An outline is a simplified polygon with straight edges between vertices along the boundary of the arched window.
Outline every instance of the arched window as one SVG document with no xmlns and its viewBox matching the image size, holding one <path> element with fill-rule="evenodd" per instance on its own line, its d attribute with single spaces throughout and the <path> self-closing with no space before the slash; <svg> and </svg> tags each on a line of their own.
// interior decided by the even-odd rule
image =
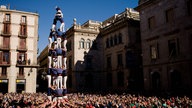
<svg viewBox="0 0 192 108">
<path fill-rule="evenodd" d="M 80 45 L 78 46 L 83 49 L 84 48 L 86 47 L 84 45 L 85 41 L 82 37 L 81 40 L 79 42 Z"/>
<path fill-rule="evenodd" d="M 86 46 L 88 49 L 91 48 L 91 40 L 89 38 L 86 43 L 87 45 Z"/>
</svg>

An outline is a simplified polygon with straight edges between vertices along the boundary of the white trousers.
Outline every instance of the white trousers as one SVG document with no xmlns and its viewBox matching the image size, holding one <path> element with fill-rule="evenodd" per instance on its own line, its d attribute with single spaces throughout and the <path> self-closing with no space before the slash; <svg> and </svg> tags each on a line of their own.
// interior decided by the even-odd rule
<svg viewBox="0 0 192 108">
<path fill-rule="evenodd" d="M 48 87 L 51 87 L 51 75 L 47 75 L 48 83 Z"/>
<path fill-rule="evenodd" d="M 64 39 L 63 46 L 65 51 L 67 51 L 67 45 L 66 47 L 67 41 L 67 39 Z"/>
<path fill-rule="evenodd" d="M 53 85 L 58 85 L 58 81 L 56 76 L 53 76 Z"/>
<path fill-rule="evenodd" d="M 52 44 L 52 38 L 49 38 L 49 48 L 51 48 Z"/>
<path fill-rule="evenodd" d="M 63 85 L 62 84 L 62 76 L 58 76 L 57 79 L 57 85 L 58 89 L 61 89 Z"/>
<path fill-rule="evenodd" d="M 52 26 L 52 30 L 53 32 L 56 28 L 55 29 L 56 25 L 54 23 Z"/>
<path fill-rule="evenodd" d="M 61 48 L 61 38 L 57 38 L 57 48 Z"/>
<path fill-rule="evenodd" d="M 67 89 L 67 76 L 64 76 L 63 79 L 63 85 L 64 89 Z"/>
<path fill-rule="evenodd" d="M 64 69 L 67 69 L 66 63 L 67 59 L 67 57 L 63 57 L 63 63 Z"/>
<path fill-rule="evenodd" d="M 57 58 L 53 58 L 53 67 L 57 67 L 58 63 L 57 62 Z"/>
<path fill-rule="evenodd" d="M 49 68 L 51 68 L 52 58 L 51 56 L 48 56 L 48 64 Z"/>
<path fill-rule="evenodd" d="M 65 32 L 65 24 L 64 23 L 65 22 L 61 23 L 60 27 L 60 31 Z"/>
<path fill-rule="evenodd" d="M 58 56 L 57 57 L 57 64 L 58 68 L 62 68 L 62 56 L 60 55 Z"/>
</svg>

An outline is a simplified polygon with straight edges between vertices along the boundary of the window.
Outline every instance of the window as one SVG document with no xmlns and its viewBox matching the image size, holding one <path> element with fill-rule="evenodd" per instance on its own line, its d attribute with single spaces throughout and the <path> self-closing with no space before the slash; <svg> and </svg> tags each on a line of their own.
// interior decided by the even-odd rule
<svg viewBox="0 0 192 108">
<path fill-rule="evenodd" d="M 117 75 L 117 81 L 118 87 L 123 87 L 124 85 L 124 73 L 122 72 L 118 72 Z"/>
<path fill-rule="evenodd" d="M 113 37 L 111 37 L 110 40 L 110 46 L 113 46 Z"/>
<path fill-rule="evenodd" d="M 91 40 L 89 38 L 87 41 L 87 47 L 88 49 L 91 48 Z"/>
<path fill-rule="evenodd" d="M 9 52 L 3 52 L 3 62 L 8 63 L 9 63 L 9 57 L 10 59 Z"/>
<path fill-rule="evenodd" d="M 127 51 L 126 52 L 126 67 L 129 68 L 134 68 L 136 65 L 136 57 L 134 53 L 132 52 L 134 51 L 129 50 Z"/>
<path fill-rule="evenodd" d="M 22 16 L 21 19 L 21 23 L 26 24 L 26 16 Z"/>
<path fill-rule="evenodd" d="M 23 67 L 19 67 L 19 76 L 23 76 L 24 74 L 24 68 Z"/>
<path fill-rule="evenodd" d="M 111 57 L 107 57 L 107 68 L 111 68 L 112 67 L 111 64 Z"/>
<path fill-rule="evenodd" d="M 10 37 L 3 37 L 3 48 L 9 48 L 10 42 Z"/>
<path fill-rule="evenodd" d="M 24 38 L 20 38 L 20 44 L 19 49 L 26 49 L 26 39 Z"/>
<path fill-rule="evenodd" d="M 117 45 L 117 36 L 115 34 L 114 39 L 114 45 Z"/>
<path fill-rule="evenodd" d="M 122 34 L 120 33 L 118 37 L 118 44 L 122 43 Z"/>
<path fill-rule="evenodd" d="M 67 51 L 71 51 L 72 48 L 71 44 L 71 40 L 67 42 Z"/>
<path fill-rule="evenodd" d="M 25 25 L 21 25 L 20 30 L 20 35 L 27 35 L 27 26 Z"/>
<path fill-rule="evenodd" d="M 109 39 L 107 37 L 106 44 L 106 48 L 109 48 Z"/>
<path fill-rule="evenodd" d="M 168 23 L 173 21 L 174 19 L 174 12 L 173 8 L 166 10 L 166 14 L 165 12 L 166 16 L 166 22 Z"/>
<path fill-rule="evenodd" d="M 151 59 L 154 59 L 152 60 L 157 59 L 158 55 L 158 46 L 156 45 L 151 45 L 150 48 L 150 53 Z"/>
<path fill-rule="evenodd" d="M 6 14 L 5 16 L 5 20 L 6 22 L 10 22 L 10 14 Z"/>
<path fill-rule="evenodd" d="M 17 56 L 17 63 L 21 65 L 26 65 L 27 55 L 28 54 L 22 53 L 18 53 Z"/>
<path fill-rule="evenodd" d="M 149 29 L 153 29 L 155 26 L 155 17 L 153 16 L 149 18 L 148 19 L 148 27 Z"/>
<path fill-rule="evenodd" d="M 118 54 L 117 57 L 118 64 L 116 65 L 121 66 L 123 65 L 123 60 L 122 62 L 123 58 L 122 60 L 122 54 Z"/>
<path fill-rule="evenodd" d="M 80 42 L 80 48 L 82 49 L 86 47 L 84 45 L 85 41 L 82 37 L 80 41 L 79 44 Z"/>
<path fill-rule="evenodd" d="M 5 23 L 4 26 L 4 28 L 3 33 L 6 34 L 10 34 L 10 24 L 9 23 Z"/>
<path fill-rule="evenodd" d="M 187 3 L 187 11 L 189 16 L 191 16 L 192 14 L 192 0 L 188 0 Z"/>
<path fill-rule="evenodd" d="M 174 57 L 178 56 L 179 50 L 179 43 L 177 39 L 170 39 L 172 40 L 168 40 L 169 56 L 170 57 Z"/>
<path fill-rule="evenodd" d="M 7 74 L 7 67 L 2 67 L 2 71 L 1 76 L 6 76 Z"/>
</svg>

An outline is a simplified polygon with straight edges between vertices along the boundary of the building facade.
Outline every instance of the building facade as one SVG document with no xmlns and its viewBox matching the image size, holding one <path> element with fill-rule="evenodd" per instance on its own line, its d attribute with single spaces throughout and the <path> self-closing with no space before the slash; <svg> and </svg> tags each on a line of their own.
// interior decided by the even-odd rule
<svg viewBox="0 0 192 108">
<path fill-rule="evenodd" d="M 162 91 L 168 91 L 177 92 L 182 91 L 183 93 L 191 90 L 192 86 L 192 78 L 191 80 L 192 75 L 191 70 L 192 72 L 192 51 L 191 47 L 192 41 L 192 1 L 190 0 L 139 0 L 139 4 L 136 8 L 140 13 L 140 19 L 142 47 L 143 64 L 144 80 L 144 87 L 146 91 L 151 91 L 155 92 Z"/>
<path fill-rule="evenodd" d="M 105 75 L 105 80 L 106 84 L 104 85 L 108 88 L 110 88 L 113 90 L 119 90 L 121 91 L 127 89 L 134 89 L 134 90 L 138 89 L 142 90 L 142 82 L 141 53 L 140 34 L 139 17 L 139 13 L 136 11 L 130 8 L 126 8 L 125 11 L 119 14 L 116 14 L 113 16 L 104 21 L 103 20 L 102 26 L 100 30 L 100 35 L 103 47 L 102 49 L 103 55 L 104 68 L 103 68 Z"/>
<path fill-rule="evenodd" d="M 142 82 L 141 55 L 140 37 L 139 18 L 139 13 L 131 9 L 126 8 L 124 12 L 115 15 L 102 22 L 90 20 L 81 25 L 77 24 L 76 18 L 72 27 L 66 31 L 67 41 L 67 63 L 68 81 L 67 79 L 68 86 L 68 90 L 74 91 L 89 90 L 125 90 L 129 87 L 127 86 L 132 84 L 132 88 L 134 88 L 134 84 L 141 86 Z M 42 51 L 38 59 L 42 59 L 40 56 L 44 54 Z M 47 53 L 46 49 L 42 50 Z"/>
<path fill-rule="evenodd" d="M 10 9 L 5 6 L 1 6 L 0 11 L 0 31 L 1 29 L 0 36 L 0 89 L 1 87 L 0 92 L 6 93 L 7 92 L 36 92 L 36 69 L 38 65 L 37 64 L 37 53 L 38 31 L 38 21 L 39 15 L 36 13 L 27 12 L 15 10 Z"/>
</svg>

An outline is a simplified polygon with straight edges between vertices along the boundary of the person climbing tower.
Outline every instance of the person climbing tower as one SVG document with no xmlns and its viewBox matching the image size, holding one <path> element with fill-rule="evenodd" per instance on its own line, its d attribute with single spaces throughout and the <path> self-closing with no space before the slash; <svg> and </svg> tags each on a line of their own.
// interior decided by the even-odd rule
<svg viewBox="0 0 192 108">
<path fill-rule="evenodd" d="M 55 30 L 56 32 L 56 27 L 57 21 L 60 21 L 61 25 L 60 24 L 60 29 L 63 33 L 64 32 L 64 28 L 65 24 L 63 18 L 63 14 L 60 8 L 56 6 L 56 10 L 57 12 L 56 13 L 53 21 L 52 30 Z"/>
</svg>

